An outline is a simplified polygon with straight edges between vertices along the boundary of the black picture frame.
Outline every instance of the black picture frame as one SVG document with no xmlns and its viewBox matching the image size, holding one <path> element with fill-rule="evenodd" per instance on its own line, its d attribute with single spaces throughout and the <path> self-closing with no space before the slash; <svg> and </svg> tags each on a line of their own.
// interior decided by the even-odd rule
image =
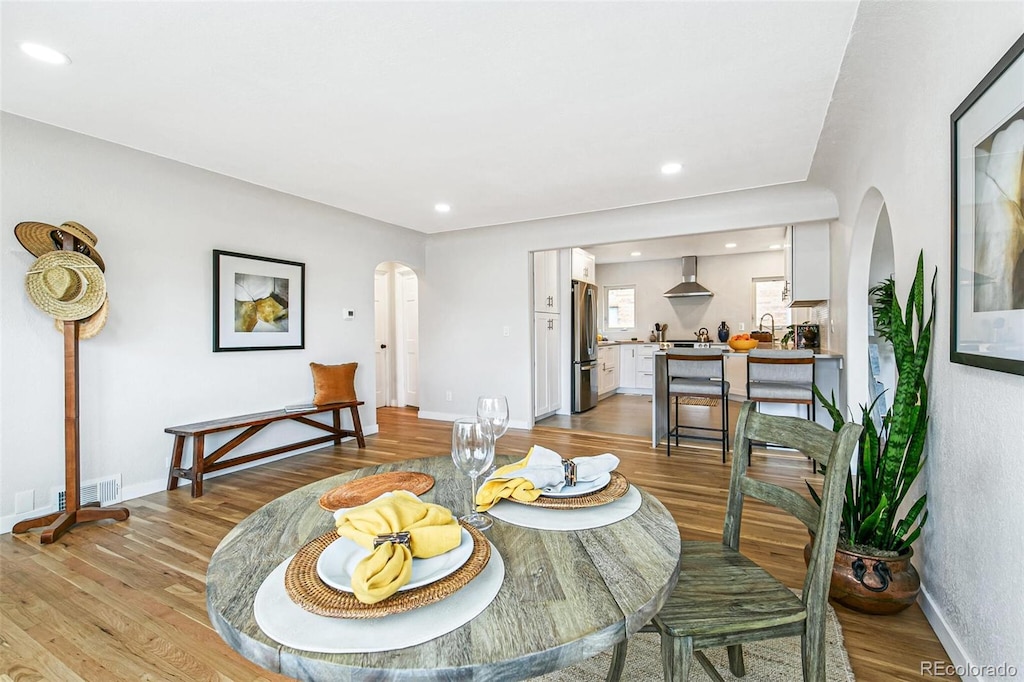
<svg viewBox="0 0 1024 682">
<path fill-rule="evenodd" d="M 219 250 L 213 250 L 213 352 L 304 349 L 305 263 Z"/>
<path fill-rule="evenodd" d="M 794 335 L 797 349 L 816 349 L 820 348 L 820 324 L 798 324 Z"/>
<path fill-rule="evenodd" d="M 1017 186 L 1000 180 L 1014 175 L 1013 164 L 1024 161 L 1024 112 L 1024 35 L 1020 37 L 951 115 L 951 267 L 950 362 L 1024 376 L 1024 245 L 1019 248 L 1011 238 L 1014 229 L 1012 212 L 1024 210 L 1024 165 L 1016 170 Z"/>
</svg>

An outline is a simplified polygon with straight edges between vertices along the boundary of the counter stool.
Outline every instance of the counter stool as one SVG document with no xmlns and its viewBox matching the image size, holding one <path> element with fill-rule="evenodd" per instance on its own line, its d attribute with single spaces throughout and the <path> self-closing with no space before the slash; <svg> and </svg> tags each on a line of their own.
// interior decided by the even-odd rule
<svg viewBox="0 0 1024 682">
<path fill-rule="evenodd" d="M 812 388 L 815 380 L 815 360 L 812 350 L 785 350 L 751 349 L 747 356 L 747 398 L 754 403 L 769 402 L 802 404 L 806 406 L 807 418 L 813 422 L 816 416 L 815 399 Z M 812 468 L 816 474 L 817 462 L 812 460 Z"/>
<path fill-rule="evenodd" d="M 680 437 L 722 442 L 722 462 L 724 463 L 729 445 L 729 408 L 728 404 L 729 384 L 724 378 L 724 358 L 722 349 L 692 349 L 684 350 L 674 349 L 666 358 L 668 395 L 666 403 L 666 421 L 669 427 L 666 439 L 666 454 L 670 457 L 673 437 L 678 447 Z M 720 400 L 721 427 L 682 425 L 679 421 L 679 399 L 687 397 L 715 399 Z M 708 436 L 681 432 L 692 430 L 718 432 L 718 436 Z M 673 406 L 675 411 L 675 426 L 669 413 Z"/>
</svg>

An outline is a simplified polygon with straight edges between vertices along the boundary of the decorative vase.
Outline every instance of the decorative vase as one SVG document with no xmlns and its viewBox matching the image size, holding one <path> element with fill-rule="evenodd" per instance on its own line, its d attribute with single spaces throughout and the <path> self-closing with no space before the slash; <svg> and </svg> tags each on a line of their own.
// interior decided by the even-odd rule
<svg viewBox="0 0 1024 682">
<path fill-rule="evenodd" d="M 920 577 L 911 562 L 913 548 L 894 557 L 875 555 L 840 546 L 836 550 L 830 587 L 830 597 L 839 603 L 853 610 L 874 615 L 888 615 L 903 611 L 916 601 L 920 588 Z M 804 549 L 805 563 L 809 562 L 811 546 L 809 542 Z"/>
<path fill-rule="evenodd" d="M 717 331 L 718 338 L 720 342 L 725 342 L 729 339 L 730 333 L 730 328 L 723 319 Z"/>
</svg>

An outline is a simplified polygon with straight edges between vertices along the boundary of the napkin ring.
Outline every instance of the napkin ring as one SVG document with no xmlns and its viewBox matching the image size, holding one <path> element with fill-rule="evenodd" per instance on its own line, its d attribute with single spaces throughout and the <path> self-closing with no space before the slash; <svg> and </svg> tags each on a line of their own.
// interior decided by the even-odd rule
<svg viewBox="0 0 1024 682">
<path fill-rule="evenodd" d="M 575 462 L 571 460 L 563 460 L 562 461 L 564 472 L 565 484 L 569 486 L 575 486 L 577 482 L 577 466 Z"/>
<path fill-rule="evenodd" d="M 410 547 L 411 537 L 409 532 L 402 531 L 388 534 L 384 534 L 378 535 L 374 538 L 373 545 L 374 548 L 386 543 L 401 544 Z"/>
</svg>

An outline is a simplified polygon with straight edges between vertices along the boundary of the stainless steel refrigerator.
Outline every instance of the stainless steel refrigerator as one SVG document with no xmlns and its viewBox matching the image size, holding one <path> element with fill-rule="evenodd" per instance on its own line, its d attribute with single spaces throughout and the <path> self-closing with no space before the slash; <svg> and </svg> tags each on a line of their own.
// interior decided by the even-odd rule
<svg viewBox="0 0 1024 682">
<path fill-rule="evenodd" d="M 595 285 L 580 281 L 572 281 L 572 344 L 573 352 L 572 373 L 572 413 L 578 413 L 591 409 L 596 406 L 598 398 L 597 327 L 597 290 Z"/>
</svg>

